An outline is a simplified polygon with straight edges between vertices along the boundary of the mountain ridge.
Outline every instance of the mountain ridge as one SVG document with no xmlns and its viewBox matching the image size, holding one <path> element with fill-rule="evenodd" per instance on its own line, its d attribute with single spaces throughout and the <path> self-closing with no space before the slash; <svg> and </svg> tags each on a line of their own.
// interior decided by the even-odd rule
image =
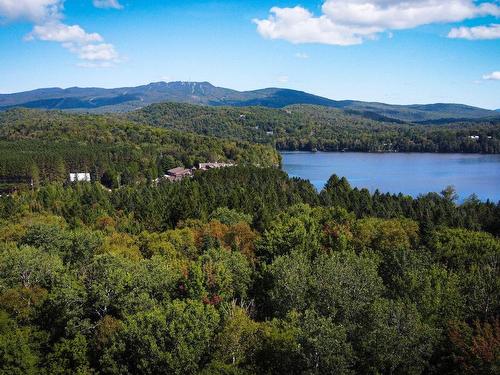
<svg viewBox="0 0 500 375">
<path fill-rule="evenodd" d="M 208 82 L 185 82 L 181 81 L 167 82 L 160 81 L 133 87 L 108 88 L 90 87 L 72 87 L 64 89 L 56 87 L 44 88 L 9 94 L 0 94 L 0 110 L 18 107 L 52 110 L 53 109 L 82 112 L 128 112 L 152 104 L 164 102 L 173 102 L 214 106 L 229 106 L 236 107 L 259 106 L 271 108 L 283 108 L 290 105 L 301 104 L 319 105 L 363 114 L 371 119 L 379 117 L 406 122 L 421 122 L 448 119 L 475 119 L 499 116 L 498 112 L 468 105 L 448 103 L 397 105 L 375 102 L 366 102 L 354 100 L 335 100 L 319 96 L 302 91 L 275 87 L 246 91 L 241 91 L 215 86 Z"/>
</svg>

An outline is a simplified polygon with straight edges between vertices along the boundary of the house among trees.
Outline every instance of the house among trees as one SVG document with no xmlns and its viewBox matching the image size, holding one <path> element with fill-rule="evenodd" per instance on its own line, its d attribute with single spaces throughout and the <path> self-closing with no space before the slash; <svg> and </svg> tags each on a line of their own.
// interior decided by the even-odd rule
<svg viewBox="0 0 500 375">
<path fill-rule="evenodd" d="M 178 167 L 168 170 L 166 174 L 154 180 L 155 184 L 159 182 L 163 179 L 170 181 L 179 181 L 185 178 L 192 177 L 195 170 L 206 171 L 211 169 L 215 169 L 235 166 L 237 164 L 229 163 L 210 162 L 206 163 L 199 163 L 197 168 L 192 168 L 190 169 L 182 167 Z"/>
<path fill-rule="evenodd" d="M 186 177 L 192 177 L 193 173 L 192 169 L 188 169 L 183 167 L 177 167 L 167 171 L 167 173 L 164 177 L 172 181 L 178 181 Z"/>
<path fill-rule="evenodd" d="M 79 173 L 71 173 L 69 174 L 69 178 L 70 182 L 90 182 L 91 180 L 90 173 L 85 172 L 81 172 Z"/>
<path fill-rule="evenodd" d="M 174 177 L 183 177 L 190 176 L 192 175 L 192 171 L 193 170 L 182 167 L 177 167 L 167 171 L 167 175 Z"/>
<path fill-rule="evenodd" d="M 201 170 L 205 170 L 221 168 L 234 166 L 234 164 L 230 163 L 224 163 L 215 162 L 211 163 L 199 163 L 198 169 Z"/>
</svg>

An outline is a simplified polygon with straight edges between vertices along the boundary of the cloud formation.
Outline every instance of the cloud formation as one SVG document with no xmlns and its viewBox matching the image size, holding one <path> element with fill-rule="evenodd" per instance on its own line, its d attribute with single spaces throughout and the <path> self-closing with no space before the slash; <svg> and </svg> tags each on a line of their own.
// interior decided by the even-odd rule
<svg viewBox="0 0 500 375">
<path fill-rule="evenodd" d="M 0 20 L 9 21 L 16 21 L 21 20 L 30 22 L 34 24 L 33 29 L 24 39 L 28 41 L 38 40 L 43 41 L 60 43 L 60 45 L 76 55 L 80 59 L 95 67 L 102 66 L 107 66 L 120 61 L 120 57 L 113 44 L 105 43 L 103 37 L 97 33 L 90 33 L 86 31 L 79 25 L 68 25 L 63 22 L 63 10 L 64 0 L 0 0 Z M 118 1 L 112 0 L 105 2 L 115 4 L 119 7 Z M 105 1 L 96 1 L 103 4 Z"/>
<path fill-rule="evenodd" d="M 98 33 L 88 33 L 78 25 L 68 25 L 58 22 L 52 22 L 41 25 L 35 25 L 32 32 L 24 39 L 28 40 L 32 40 L 36 39 L 44 41 L 50 41 L 64 43 L 73 43 L 84 44 L 103 41 L 103 38 Z"/>
<path fill-rule="evenodd" d="M 336 45 L 351 45 L 360 44 L 369 39 L 375 39 L 381 33 L 393 30 L 411 29 L 425 24 L 457 22 L 483 16 L 500 16 L 500 6 L 493 2 L 485 2 L 478 4 L 472 0 L 329 0 L 325 0 L 322 6 L 322 15 L 316 16 L 301 6 L 290 8 L 272 7 L 268 19 L 257 19 L 253 21 L 257 26 L 258 32 L 264 37 L 270 39 L 282 39 L 295 43 L 318 43 Z"/>
<path fill-rule="evenodd" d="M 98 8 L 107 8 L 122 9 L 123 7 L 119 2 L 118 0 L 93 0 L 93 5 Z"/>
<path fill-rule="evenodd" d="M 61 17 L 61 12 L 63 5 L 63 1 L 59 0 L 0 0 L 0 18 L 7 21 L 18 20 L 25 20 L 36 23 L 42 22 L 47 19 L 56 19 Z"/>
<path fill-rule="evenodd" d="M 495 71 L 489 74 L 484 75 L 483 78 L 485 80 L 500 80 L 500 71 Z"/>
<path fill-rule="evenodd" d="M 462 27 L 454 28 L 449 32 L 448 37 L 455 39 L 480 40 L 487 40 L 500 39 L 500 24 L 492 24 L 488 26 L 466 27 Z"/>
</svg>

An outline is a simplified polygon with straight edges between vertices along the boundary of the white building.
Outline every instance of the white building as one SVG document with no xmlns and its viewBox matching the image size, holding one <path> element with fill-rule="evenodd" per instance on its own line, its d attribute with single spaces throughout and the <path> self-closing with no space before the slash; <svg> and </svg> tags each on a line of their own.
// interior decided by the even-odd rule
<svg viewBox="0 0 500 375">
<path fill-rule="evenodd" d="M 90 182 L 91 180 L 90 173 L 83 172 L 85 173 L 70 173 L 69 178 L 71 183 L 72 182 Z"/>
<path fill-rule="evenodd" d="M 198 169 L 201 170 L 216 169 L 230 167 L 234 166 L 234 164 L 230 163 L 208 162 L 210 163 L 199 163 L 199 165 Z"/>
</svg>

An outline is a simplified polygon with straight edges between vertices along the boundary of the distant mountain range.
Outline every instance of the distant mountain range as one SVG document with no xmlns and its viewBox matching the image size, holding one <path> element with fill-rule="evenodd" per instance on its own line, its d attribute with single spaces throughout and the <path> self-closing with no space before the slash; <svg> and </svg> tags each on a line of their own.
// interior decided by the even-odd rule
<svg viewBox="0 0 500 375">
<path fill-rule="evenodd" d="M 74 87 L 66 89 L 56 88 L 46 88 L 11 94 L 0 94 L 0 110 L 18 107 L 88 112 L 128 112 L 154 103 L 167 102 L 175 102 L 215 106 L 260 106 L 272 108 L 280 108 L 296 104 L 307 104 L 318 105 L 341 109 L 347 112 L 382 121 L 412 122 L 455 121 L 498 117 L 498 111 L 494 111 L 460 104 L 449 104 L 443 103 L 424 105 L 395 105 L 348 100 L 338 101 L 295 90 L 275 88 L 269 88 L 244 92 L 214 86 L 207 82 L 158 82 L 140 86 L 109 89 L 99 88 L 84 88 Z"/>
</svg>

